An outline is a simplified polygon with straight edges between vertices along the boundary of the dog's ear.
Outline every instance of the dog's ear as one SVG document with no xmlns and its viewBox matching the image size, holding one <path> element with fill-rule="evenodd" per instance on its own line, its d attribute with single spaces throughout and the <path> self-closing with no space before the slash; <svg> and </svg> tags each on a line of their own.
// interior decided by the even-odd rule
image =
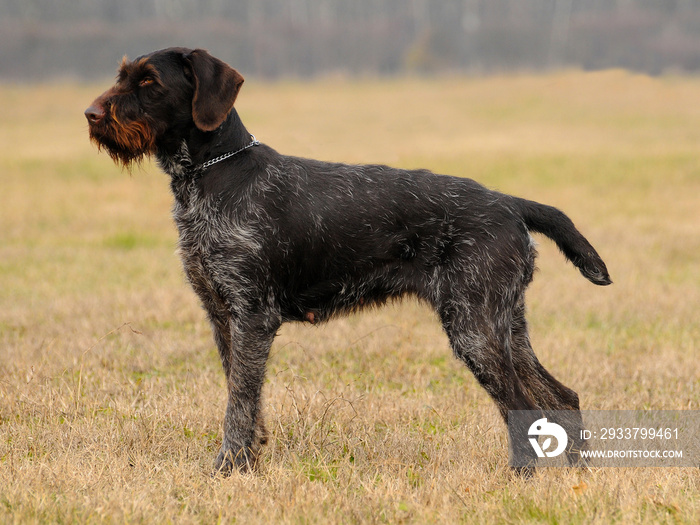
<svg viewBox="0 0 700 525">
<path fill-rule="evenodd" d="M 212 56 L 205 50 L 197 49 L 184 56 L 190 67 L 195 89 L 192 104 L 192 114 L 195 125 L 202 131 L 212 131 L 218 128 L 225 120 L 232 108 L 244 79 L 238 72 L 222 61 Z"/>
</svg>

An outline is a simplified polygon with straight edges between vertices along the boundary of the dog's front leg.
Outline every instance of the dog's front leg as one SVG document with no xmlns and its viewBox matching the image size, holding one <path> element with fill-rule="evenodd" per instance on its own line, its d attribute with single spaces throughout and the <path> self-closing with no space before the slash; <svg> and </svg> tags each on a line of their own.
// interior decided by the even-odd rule
<svg viewBox="0 0 700 525">
<path fill-rule="evenodd" d="M 249 313 L 243 317 L 233 316 L 230 322 L 230 346 L 227 356 L 223 351 L 221 356 L 227 381 L 228 401 L 224 421 L 224 435 L 221 449 L 214 466 L 217 471 L 227 475 L 235 468 L 246 471 L 254 466 L 261 447 L 266 441 L 266 437 L 261 409 L 261 396 L 269 351 L 279 324 L 272 316 Z"/>
</svg>

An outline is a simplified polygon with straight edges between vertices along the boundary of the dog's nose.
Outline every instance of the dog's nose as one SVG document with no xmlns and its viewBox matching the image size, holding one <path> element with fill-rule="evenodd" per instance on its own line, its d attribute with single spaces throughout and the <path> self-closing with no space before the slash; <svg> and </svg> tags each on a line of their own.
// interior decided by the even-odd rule
<svg viewBox="0 0 700 525">
<path fill-rule="evenodd" d="M 90 124 L 96 124 L 100 122 L 104 118 L 105 114 L 104 108 L 98 105 L 92 105 L 85 111 L 85 115 L 87 119 Z"/>
</svg>

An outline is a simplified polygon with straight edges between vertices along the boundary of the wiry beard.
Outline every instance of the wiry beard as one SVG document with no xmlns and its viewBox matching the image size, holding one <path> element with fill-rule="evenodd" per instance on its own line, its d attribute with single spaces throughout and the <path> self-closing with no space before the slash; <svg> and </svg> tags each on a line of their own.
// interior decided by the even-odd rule
<svg viewBox="0 0 700 525">
<path fill-rule="evenodd" d="M 155 152 L 156 135 L 154 129 L 148 122 L 141 120 L 134 120 L 127 123 L 122 123 L 112 116 L 107 122 L 101 123 L 97 126 L 90 126 L 90 139 L 97 145 L 100 150 L 104 149 L 116 163 L 130 170 L 134 163 L 139 164 L 144 158 Z"/>
</svg>

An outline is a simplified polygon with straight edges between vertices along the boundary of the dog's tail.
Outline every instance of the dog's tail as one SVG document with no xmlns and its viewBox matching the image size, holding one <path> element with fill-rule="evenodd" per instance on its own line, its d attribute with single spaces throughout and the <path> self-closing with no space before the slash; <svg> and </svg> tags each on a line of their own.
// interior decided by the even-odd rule
<svg viewBox="0 0 700 525">
<path fill-rule="evenodd" d="M 521 217 L 530 231 L 541 233 L 552 239 L 557 245 L 561 251 L 579 270 L 583 276 L 593 283 L 599 285 L 608 285 L 612 283 L 605 264 L 594 248 L 582 234 L 578 231 L 569 217 L 556 208 L 524 199 L 514 198 L 515 204 L 519 209 Z"/>
</svg>

